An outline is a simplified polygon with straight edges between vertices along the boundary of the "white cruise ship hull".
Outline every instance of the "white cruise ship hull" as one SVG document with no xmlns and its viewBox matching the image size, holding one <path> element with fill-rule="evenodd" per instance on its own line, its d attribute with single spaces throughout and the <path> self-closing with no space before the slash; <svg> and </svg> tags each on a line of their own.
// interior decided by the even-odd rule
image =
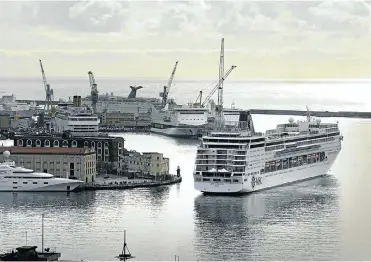
<svg viewBox="0 0 371 262">
<path fill-rule="evenodd" d="M 50 179 L 39 179 L 35 180 L 31 179 L 5 179 L 0 177 L 0 192 L 69 192 L 74 191 L 77 187 L 83 183 L 82 181 L 76 180 L 56 178 Z M 47 180 L 48 184 L 44 184 L 44 180 Z M 14 184 L 15 181 L 18 184 Z M 38 184 L 34 184 L 35 181 Z"/>
<path fill-rule="evenodd" d="M 275 187 L 285 185 L 326 175 L 335 161 L 339 152 L 339 151 L 329 156 L 327 161 L 308 164 L 288 169 L 281 170 L 260 175 L 255 175 L 255 179 L 259 179 L 262 183 L 253 182 L 253 176 L 247 176 L 239 177 L 240 181 L 239 183 L 214 182 L 194 182 L 195 189 L 204 193 L 221 194 L 237 194 L 250 193 Z"/>
</svg>

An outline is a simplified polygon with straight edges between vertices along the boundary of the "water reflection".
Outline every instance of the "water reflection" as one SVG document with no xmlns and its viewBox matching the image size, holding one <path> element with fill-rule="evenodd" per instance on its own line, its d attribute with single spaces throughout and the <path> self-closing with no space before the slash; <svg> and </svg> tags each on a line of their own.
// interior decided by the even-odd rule
<svg viewBox="0 0 371 262">
<path fill-rule="evenodd" d="M 337 249 L 339 238 L 333 228 L 337 221 L 339 211 L 336 194 L 338 186 L 336 179 L 330 176 L 255 194 L 234 197 L 226 196 L 210 196 L 200 195 L 194 200 L 195 218 L 195 224 L 197 259 L 204 260 L 290 260 L 317 259 L 335 259 L 339 253 Z M 239 252 L 233 252 L 236 248 Z"/>
<path fill-rule="evenodd" d="M 87 208 L 92 206 L 95 200 L 96 195 L 96 191 L 88 191 L 84 192 L 75 193 L 59 192 L 18 192 L 14 193 L 10 192 L 0 192 L 0 210 L 5 210 L 6 208 L 23 209 L 25 208 L 30 209 L 41 208 L 50 210 L 51 209 L 76 208 Z"/>
</svg>

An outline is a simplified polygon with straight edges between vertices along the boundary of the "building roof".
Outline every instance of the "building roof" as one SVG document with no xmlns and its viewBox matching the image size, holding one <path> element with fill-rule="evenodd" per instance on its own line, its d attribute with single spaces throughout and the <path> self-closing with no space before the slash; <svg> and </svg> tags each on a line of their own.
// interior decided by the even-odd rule
<svg viewBox="0 0 371 262">
<path fill-rule="evenodd" d="M 47 140 L 45 139 L 54 140 L 62 140 L 60 139 L 67 140 L 100 140 L 104 141 L 109 140 L 119 140 L 124 141 L 126 140 L 122 137 L 116 136 L 98 136 L 78 137 L 66 137 L 49 135 L 41 134 L 43 135 L 29 134 L 17 134 L 12 138 L 15 139 L 42 139 Z"/>
<path fill-rule="evenodd" d="M 86 148 L 78 148 L 52 147 L 0 147 L 0 153 L 3 153 L 4 151 L 8 151 L 12 154 L 53 154 L 72 155 L 82 155 L 86 154 L 95 153 L 96 152 L 92 149 Z"/>
</svg>

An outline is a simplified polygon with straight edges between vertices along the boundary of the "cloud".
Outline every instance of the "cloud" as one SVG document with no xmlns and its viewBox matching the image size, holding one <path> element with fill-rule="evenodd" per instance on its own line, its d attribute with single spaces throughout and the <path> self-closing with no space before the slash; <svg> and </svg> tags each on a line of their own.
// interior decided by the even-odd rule
<svg viewBox="0 0 371 262">
<path fill-rule="evenodd" d="M 57 56 L 67 64 L 72 55 L 78 56 L 99 58 L 99 62 L 109 67 L 116 54 L 123 63 L 129 62 L 139 70 L 145 71 L 145 65 L 138 65 L 139 60 L 135 60 L 134 53 L 143 58 L 147 56 L 162 61 L 164 65 L 177 60 L 198 64 L 201 75 L 205 67 L 217 65 L 220 45 L 220 38 L 225 37 L 226 51 L 226 65 L 237 64 L 241 70 L 248 74 L 253 71 L 250 63 L 261 64 L 272 68 L 283 74 L 288 74 L 289 63 L 298 63 L 314 74 L 319 67 L 315 64 L 324 63 L 334 65 L 333 61 L 344 64 L 344 69 L 351 65 L 371 65 L 371 54 L 368 50 L 371 45 L 371 2 L 358 0 L 294 1 L 242 1 L 238 0 L 222 1 L 160 1 L 151 0 L 147 1 L 80 1 L 0 2 L 0 43 L 1 63 L 6 63 L 9 68 L 24 57 L 32 58 Z M 66 68 L 72 72 L 77 65 Z M 268 70 L 261 67 L 262 74 Z M 319 71 L 319 75 L 326 74 Z"/>
</svg>

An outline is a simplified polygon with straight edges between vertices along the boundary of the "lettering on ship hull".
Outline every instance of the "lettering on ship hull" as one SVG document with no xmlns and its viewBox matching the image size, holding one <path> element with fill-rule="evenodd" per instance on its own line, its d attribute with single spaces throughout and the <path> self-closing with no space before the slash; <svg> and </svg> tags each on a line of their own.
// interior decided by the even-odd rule
<svg viewBox="0 0 371 262">
<path fill-rule="evenodd" d="M 254 177 L 253 175 L 251 182 L 252 188 L 256 187 L 254 186 L 257 185 L 261 185 L 262 183 L 262 177 Z"/>
</svg>

